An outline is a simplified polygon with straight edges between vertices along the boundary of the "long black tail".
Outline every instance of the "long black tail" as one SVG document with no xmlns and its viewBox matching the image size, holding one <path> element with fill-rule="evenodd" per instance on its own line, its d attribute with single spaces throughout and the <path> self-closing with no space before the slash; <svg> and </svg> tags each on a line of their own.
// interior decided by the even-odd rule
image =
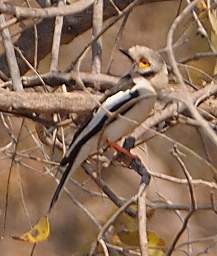
<svg viewBox="0 0 217 256">
<path fill-rule="evenodd" d="M 69 162 L 66 168 L 63 172 L 63 174 L 57 187 L 54 193 L 51 201 L 49 206 L 48 213 L 50 213 L 57 201 L 59 197 L 61 192 L 63 189 L 66 181 L 70 172 L 72 165 L 73 164 Z"/>
</svg>

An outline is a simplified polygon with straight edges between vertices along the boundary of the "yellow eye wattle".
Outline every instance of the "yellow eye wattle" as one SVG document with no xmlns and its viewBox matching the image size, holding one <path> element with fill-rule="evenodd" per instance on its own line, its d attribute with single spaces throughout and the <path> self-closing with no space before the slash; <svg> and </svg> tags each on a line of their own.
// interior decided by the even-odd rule
<svg viewBox="0 0 217 256">
<path fill-rule="evenodd" d="M 142 57 L 139 61 L 139 68 L 143 69 L 147 69 L 146 68 L 150 67 L 151 64 L 150 63 L 147 59 L 143 58 Z"/>
</svg>

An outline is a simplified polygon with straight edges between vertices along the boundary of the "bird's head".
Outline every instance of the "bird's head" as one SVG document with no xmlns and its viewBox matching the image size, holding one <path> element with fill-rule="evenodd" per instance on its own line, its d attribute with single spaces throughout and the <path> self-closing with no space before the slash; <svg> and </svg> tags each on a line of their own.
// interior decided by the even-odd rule
<svg viewBox="0 0 217 256">
<path fill-rule="evenodd" d="M 142 76 L 150 81 L 153 87 L 157 90 L 159 90 L 165 88 L 168 84 L 168 73 L 166 64 L 160 54 L 159 54 L 155 51 L 147 47 L 141 46 L 136 45 L 128 49 L 129 50 L 120 49 L 121 52 L 129 58 L 132 63 L 132 67 L 130 71 L 130 75 L 133 77 L 138 76 Z"/>
</svg>

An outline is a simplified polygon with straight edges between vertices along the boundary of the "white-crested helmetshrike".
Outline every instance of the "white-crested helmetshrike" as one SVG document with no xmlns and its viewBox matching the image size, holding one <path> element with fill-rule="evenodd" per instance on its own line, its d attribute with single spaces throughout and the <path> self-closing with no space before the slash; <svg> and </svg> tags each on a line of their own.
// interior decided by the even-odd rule
<svg viewBox="0 0 217 256">
<path fill-rule="evenodd" d="M 118 84 L 118 86 L 112 90 L 113 94 L 108 96 L 107 97 L 99 108 L 95 110 L 92 117 L 86 125 L 79 132 L 75 134 L 74 138 L 69 147 L 64 157 L 60 163 L 60 167 L 63 174 L 51 201 L 49 211 L 51 210 L 58 199 L 60 194 L 63 189 L 65 184 L 68 179 L 81 164 L 85 160 L 92 154 L 97 153 L 98 149 L 106 145 L 106 140 L 115 142 L 131 132 L 140 124 L 145 120 L 152 110 L 155 103 L 158 90 L 165 87 L 168 83 L 168 76 L 166 64 L 160 55 L 156 52 L 146 47 L 140 46 L 134 46 L 127 50 L 120 50 L 132 61 L 132 66 L 128 75 L 122 78 Z"/>
</svg>

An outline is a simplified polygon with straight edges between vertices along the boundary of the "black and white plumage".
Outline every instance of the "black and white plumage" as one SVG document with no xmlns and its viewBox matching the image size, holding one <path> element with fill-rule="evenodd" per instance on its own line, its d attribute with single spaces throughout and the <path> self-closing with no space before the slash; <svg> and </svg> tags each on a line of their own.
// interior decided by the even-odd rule
<svg viewBox="0 0 217 256">
<path fill-rule="evenodd" d="M 113 95 L 107 98 L 104 102 L 93 115 L 93 116 L 83 129 L 75 137 L 70 145 L 66 154 L 60 163 L 60 167 L 62 170 L 63 174 L 56 190 L 52 198 L 49 211 L 52 209 L 69 177 L 76 171 L 83 161 L 87 159 L 91 155 L 97 152 L 99 145 L 101 146 L 106 145 L 106 139 L 113 141 L 117 141 L 131 132 L 140 124 L 144 121 L 151 111 L 155 103 L 157 94 L 150 81 L 140 74 L 140 72 L 131 70 L 129 79 L 130 89 L 126 89 L 126 84 L 123 89 L 117 92 Z M 118 115 L 114 115 L 114 118 L 109 117 L 109 112 L 112 113 L 118 112 Z M 145 49 L 154 53 L 156 53 L 150 49 L 142 46 L 141 49 Z M 135 56 L 132 53 L 129 57 L 133 60 Z M 136 58 L 133 65 L 139 65 Z M 147 58 L 143 50 L 143 54 L 141 58 Z M 140 47 L 138 46 L 129 49 L 129 54 L 132 49 Z M 162 60 L 162 66 L 166 65 Z"/>
</svg>

